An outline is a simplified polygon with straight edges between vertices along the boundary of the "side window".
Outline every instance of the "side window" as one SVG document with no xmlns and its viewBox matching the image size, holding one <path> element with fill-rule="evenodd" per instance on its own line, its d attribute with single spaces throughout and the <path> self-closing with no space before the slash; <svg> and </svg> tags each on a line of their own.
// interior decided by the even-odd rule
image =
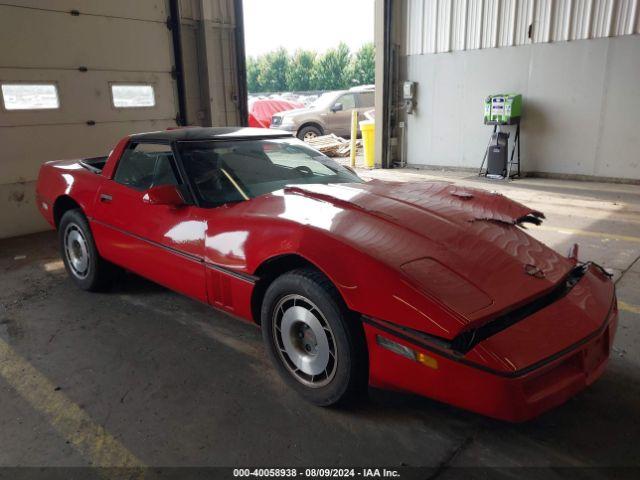
<svg viewBox="0 0 640 480">
<path fill-rule="evenodd" d="M 232 202 L 237 202 L 247 198 L 239 183 L 233 178 L 232 171 L 224 160 L 231 161 L 234 154 L 231 148 L 221 151 L 220 154 L 209 147 L 202 149 L 196 147 L 181 149 L 181 155 L 186 174 L 192 181 L 196 190 L 205 203 L 211 206 L 217 206 Z M 246 157 L 243 157 L 245 168 L 249 167 Z"/>
<path fill-rule="evenodd" d="M 337 99 L 336 103 L 341 103 L 343 107 L 343 111 L 349 110 L 355 108 L 355 98 L 353 94 L 344 94 Z"/>
<path fill-rule="evenodd" d="M 166 185 L 179 185 L 174 167 L 173 156 L 170 146 L 166 145 L 141 143 L 131 145 L 124 153 L 118 164 L 114 177 L 114 181 L 132 188 L 143 191 L 155 186 Z"/>
<path fill-rule="evenodd" d="M 374 106 L 374 92 L 367 92 L 363 93 L 359 93 L 358 96 L 358 104 L 360 108 L 373 108 Z"/>
</svg>

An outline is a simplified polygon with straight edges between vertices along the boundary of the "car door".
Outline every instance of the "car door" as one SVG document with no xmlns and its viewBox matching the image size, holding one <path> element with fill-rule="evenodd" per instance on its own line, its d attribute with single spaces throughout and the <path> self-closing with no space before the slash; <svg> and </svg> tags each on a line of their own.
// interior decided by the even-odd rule
<svg viewBox="0 0 640 480">
<path fill-rule="evenodd" d="M 326 120 L 329 129 L 324 133 L 333 133 L 340 136 L 350 136 L 351 122 L 351 113 L 356 106 L 355 94 L 351 93 L 346 93 L 339 96 L 334 103 L 327 115 Z M 336 109 L 339 105 L 342 109 Z"/>
<path fill-rule="evenodd" d="M 249 232 L 246 219 L 237 211 L 245 199 L 249 198 L 228 170 L 225 163 L 232 161 L 241 163 L 243 167 L 260 176 L 262 172 L 255 167 L 256 157 L 252 158 L 236 152 L 237 147 L 225 145 L 219 151 L 215 151 L 210 142 L 187 142 L 178 147 L 182 165 L 192 184 L 194 193 L 207 213 L 207 223 L 204 261 L 205 265 L 208 302 L 215 307 L 225 310 L 234 315 L 246 319 L 252 319 L 251 301 L 255 278 L 243 271 L 247 268 L 245 250 Z"/>
<path fill-rule="evenodd" d="M 113 177 L 104 180 L 98 193 L 91 223 L 98 249 L 102 256 L 123 267 L 170 288 L 206 302 L 205 270 L 203 260 L 206 225 L 205 210 L 189 204 L 180 207 L 147 203 L 144 199 L 146 192 L 152 187 L 164 185 L 174 185 L 186 195 L 186 187 L 177 168 L 171 146 L 167 144 L 145 143 L 133 143 L 127 147 L 117 165 Z"/>
</svg>

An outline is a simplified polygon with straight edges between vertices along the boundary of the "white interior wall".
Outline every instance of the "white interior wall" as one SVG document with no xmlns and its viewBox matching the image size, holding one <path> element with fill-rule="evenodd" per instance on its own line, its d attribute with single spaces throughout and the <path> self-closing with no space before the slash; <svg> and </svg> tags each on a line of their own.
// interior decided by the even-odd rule
<svg viewBox="0 0 640 480">
<path fill-rule="evenodd" d="M 440 54 L 413 55 L 406 57 L 406 79 L 418 82 L 417 111 L 407 118 L 407 159 L 408 164 L 479 168 L 491 129 L 482 122 L 484 97 L 494 93 L 515 92 L 523 94 L 522 147 L 523 171 L 634 179 L 640 179 L 640 35 L 624 36 L 556 43 L 540 43 L 513 47 L 463 51 Z"/>
</svg>

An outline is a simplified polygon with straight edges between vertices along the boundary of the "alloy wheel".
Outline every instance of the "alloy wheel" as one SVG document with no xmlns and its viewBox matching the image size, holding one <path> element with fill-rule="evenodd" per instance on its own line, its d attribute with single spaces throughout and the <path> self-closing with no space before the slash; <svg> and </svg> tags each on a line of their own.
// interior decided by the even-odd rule
<svg viewBox="0 0 640 480">
<path fill-rule="evenodd" d="M 317 136 L 317 134 L 316 133 L 312 131 L 309 131 L 305 133 L 303 138 L 305 142 L 316 138 Z"/>
<path fill-rule="evenodd" d="M 64 235 L 64 249 L 68 265 L 75 276 L 82 279 L 87 277 L 89 270 L 90 258 L 88 245 L 84 235 L 80 228 L 71 222 L 66 228 Z"/>
<path fill-rule="evenodd" d="M 329 383 L 335 375 L 338 359 L 337 346 L 333 332 L 322 312 L 308 299 L 301 295 L 291 294 L 281 298 L 275 307 L 272 318 L 273 326 L 273 337 L 279 356 L 286 367 L 296 380 L 305 385 L 314 388 L 319 388 Z"/>
</svg>

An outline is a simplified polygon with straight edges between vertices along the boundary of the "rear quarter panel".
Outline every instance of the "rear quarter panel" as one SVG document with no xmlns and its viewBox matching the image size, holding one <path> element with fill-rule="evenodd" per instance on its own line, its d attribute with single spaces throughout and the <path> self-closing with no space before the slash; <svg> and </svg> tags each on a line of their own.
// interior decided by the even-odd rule
<svg viewBox="0 0 640 480">
<path fill-rule="evenodd" d="M 55 228 L 54 209 L 56 200 L 66 195 L 72 198 L 82 209 L 87 216 L 91 216 L 91 210 L 96 193 L 103 177 L 88 171 L 76 161 L 55 161 L 44 164 L 40 170 L 36 190 L 36 195 L 38 207 L 43 216 Z"/>
<path fill-rule="evenodd" d="M 78 203 L 87 217 L 92 215 L 93 204 L 101 183 L 112 175 L 116 163 L 128 143 L 129 138 L 125 137 L 117 145 L 108 158 L 101 174 L 96 174 L 82 167 L 79 160 L 59 160 L 47 162 L 40 167 L 36 188 L 36 202 L 39 210 L 47 222 L 55 228 L 54 208 L 55 202 L 63 196 L 68 196 Z"/>
</svg>

